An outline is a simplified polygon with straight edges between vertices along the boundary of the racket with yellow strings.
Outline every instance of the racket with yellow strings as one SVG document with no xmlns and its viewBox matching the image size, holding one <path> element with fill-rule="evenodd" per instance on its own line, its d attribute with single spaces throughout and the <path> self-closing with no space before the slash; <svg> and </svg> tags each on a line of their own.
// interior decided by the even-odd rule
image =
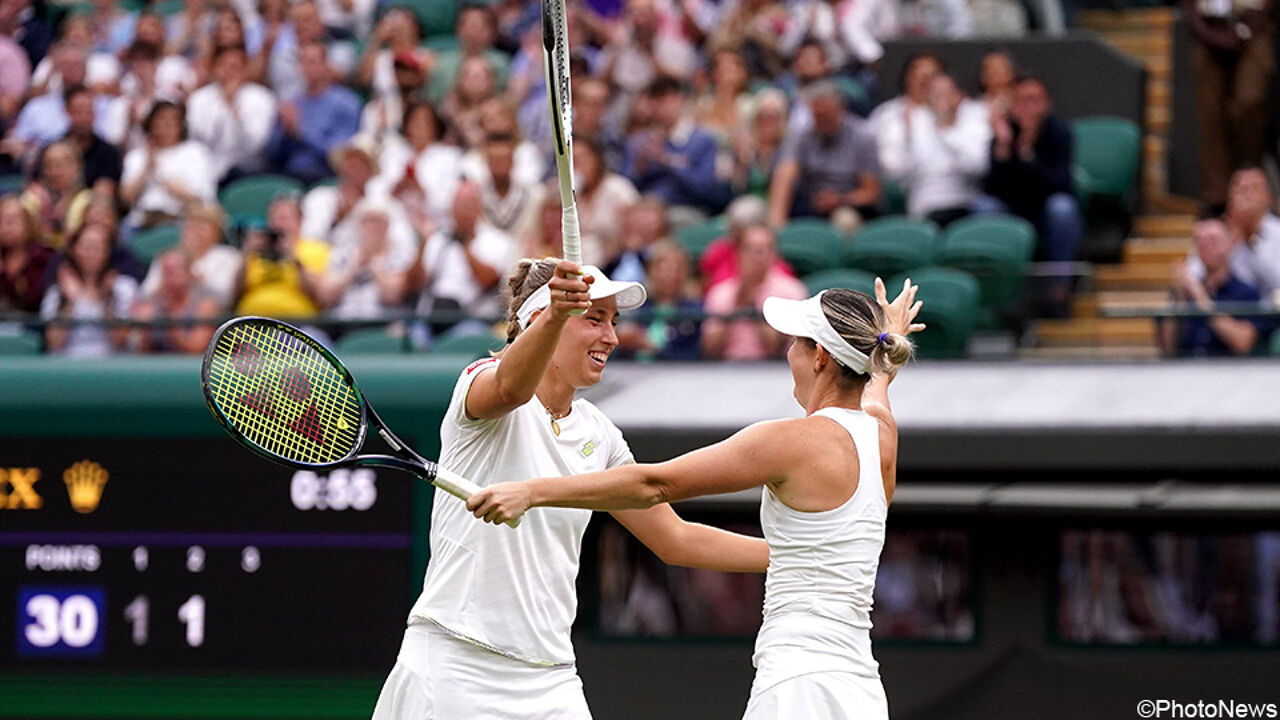
<svg viewBox="0 0 1280 720">
<path fill-rule="evenodd" d="M 408 472 L 465 501 L 480 488 L 476 484 L 419 455 L 391 432 L 365 399 L 352 376 L 338 358 L 305 332 L 284 322 L 260 317 L 240 317 L 229 321 L 216 330 L 205 353 L 201 373 L 204 396 L 213 416 L 236 441 L 268 459 L 289 467 L 313 470 L 366 466 L 385 467 Z M 370 424 L 396 454 L 360 454 Z"/>
</svg>

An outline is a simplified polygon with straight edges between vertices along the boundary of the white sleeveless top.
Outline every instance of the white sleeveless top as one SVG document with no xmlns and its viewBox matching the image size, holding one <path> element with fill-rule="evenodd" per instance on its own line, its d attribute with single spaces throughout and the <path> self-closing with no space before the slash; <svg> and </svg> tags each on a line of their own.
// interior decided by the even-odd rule
<svg viewBox="0 0 1280 720">
<path fill-rule="evenodd" d="M 758 635 L 753 660 L 757 672 L 752 691 L 754 695 L 783 680 L 812 672 L 837 671 L 878 678 L 878 665 L 871 653 L 870 634 L 874 583 L 885 536 L 887 504 L 881 472 L 878 421 L 862 411 L 839 408 L 825 408 L 814 413 L 838 422 L 851 435 L 858 456 L 859 474 L 856 490 L 844 504 L 828 511 L 806 512 L 789 508 L 768 489 L 762 494 L 761 523 L 770 552 L 761 630 Z"/>
<path fill-rule="evenodd" d="M 535 508 L 527 512 L 517 529 L 478 522 L 458 499 L 437 488 L 434 499 L 430 535 L 431 554 L 421 594 L 410 613 L 409 625 L 431 623 L 456 637 L 511 658 L 542 666 L 568 666 L 575 660 L 569 632 L 577 609 L 576 587 L 581 541 L 592 512 L 585 509 Z M 570 414 L 559 421 L 560 435 L 553 433 L 549 417 L 537 398 L 496 420 L 472 420 L 465 415 L 465 397 L 478 374 L 499 364 L 497 359 L 483 359 L 466 368 L 457 383 L 441 429 L 441 465 L 484 487 L 497 482 L 572 475 L 603 470 L 634 461 L 622 434 L 600 410 L 584 399 L 574 399 Z"/>
</svg>

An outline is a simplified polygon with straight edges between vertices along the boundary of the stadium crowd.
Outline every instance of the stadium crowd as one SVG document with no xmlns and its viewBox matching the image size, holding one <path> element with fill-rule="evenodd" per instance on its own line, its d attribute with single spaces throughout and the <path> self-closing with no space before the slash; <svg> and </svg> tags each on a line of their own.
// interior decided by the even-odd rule
<svg viewBox="0 0 1280 720">
<path fill-rule="evenodd" d="M 198 352 L 212 328 L 183 322 L 137 326 L 75 322 L 94 319 L 177 320 L 238 314 L 353 320 L 432 315 L 403 329 L 420 348 L 444 336 L 486 332 L 501 310 L 500 280 L 518 257 L 560 254 L 560 211 L 542 66 L 539 3 L 517 0 L 456 4 L 449 0 L 197 0 L 139 3 L 98 0 L 68 8 L 23 0 L 0 0 L 0 175 L 20 178 L 0 200 L 0 312 L 40 314 L 46 351 L 80 357 L 129 352 Z M 944 227 L 967 215 L 1013 214 L 1035 225 L 1040 259 L 1075 260 L 1085 225 L 1072 187 L 1072 131 L 1052 111 L 1051 89 L 1002 51 L 986 54 L 979 68 L 948 68 L 933 54 L 913 56 L 895 87 L 879 72 L 884 40 L 906 34 L 951 38 L 1061 30 L 1061 8 L 1051 1 L 1032 4 L 1032 18 L 1015 2 L 852 2 L 848 0 L 589 0 L 571 3 L 575 162 L 585 259 L 616 278 L 646 281 L 650 305 L 619 330 L 622 350 L 638 357 L 754 359 L 781 356 L 781 338 L 751 314 L 768 295 L 804 297 L 807 284 L 779 252 L 779 233 L 798 218 L 819 217 L 847 236 L 886 211 L 894 187 L 905 193 L 905 213 Z M 703 248 L 675 241 L 680 231 L 723 221 L 722 237 Z M 1063 279 L 1044 289 L 1042 313 L 1065 314 L 1072 287 Z M 254 213 L 218 203 L 253 181 Z M 977 75 L 981 92 L 967 97 L 956 80 Z"/>
</svg>

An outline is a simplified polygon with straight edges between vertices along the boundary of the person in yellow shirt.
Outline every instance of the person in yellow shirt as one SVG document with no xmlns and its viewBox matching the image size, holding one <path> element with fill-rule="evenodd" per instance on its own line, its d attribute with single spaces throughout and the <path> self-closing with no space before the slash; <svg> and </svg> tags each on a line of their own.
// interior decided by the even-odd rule
<svg viewBox="0 0 1280 720">
<path fill-rule="evenodd" d="M 301 237 L 301 211 L 297 194 L 288 193 L 275 197 L 269 206 L 266 229 L 248 230 L 242 248 L 244 263 L 236 307 L 237 314 L 284 318 L 306 318 L 316 315 L 321 310 L 315 294 L 316 280 L 328 264 L 329 246 L 321 240 Z"/>
</svg>

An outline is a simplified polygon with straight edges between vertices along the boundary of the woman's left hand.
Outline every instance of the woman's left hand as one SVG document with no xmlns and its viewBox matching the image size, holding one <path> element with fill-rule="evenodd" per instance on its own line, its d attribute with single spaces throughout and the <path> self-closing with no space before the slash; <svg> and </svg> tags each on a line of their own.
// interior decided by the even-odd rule
<svg viewBox="0 0 1280 720">
<path fill-rule="evenodd" d="M 488 523 L 499 524 L 518 519 L 528 510 L 531 504 L 531 498 L 527 483 L 521 482 L 505 482 L 481 489 L 467 500 L 466 505 L 476 518 Z"/>
<path fill-rule="evenodd" d="M 919 286 L 912 284 L 909 279 L 905 280 L 902 290 L 892 303 L 887 301 L 886 289 L 882 280 L 877 277 L 875 281 L 875 295 L 878 303 L 884 312 L 889 325 L 889 331 L 905 336 L 925 329 L 925 323 L 912 323 L 919 313 L 923 303 L 915 300 Z"/>
</svg>

